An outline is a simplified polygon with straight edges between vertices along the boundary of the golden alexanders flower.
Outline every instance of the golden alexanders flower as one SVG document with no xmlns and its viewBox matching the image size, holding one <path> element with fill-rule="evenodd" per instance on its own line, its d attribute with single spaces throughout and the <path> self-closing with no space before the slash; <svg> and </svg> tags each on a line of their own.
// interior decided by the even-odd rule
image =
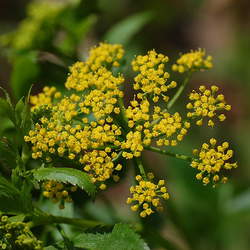
<svg viewBox="0 0 250 250">
<path fill-rule="evenodd" d="M 165 181 L 163 180 L 159 180 L 157 184 L 156 184 L 151 181 L 155 178 L 154 177 L 152 173 L 148 173 L 148 180 L 143 180 L 143 178 L 139 175 L 136 176 L 136 180 L 138 184 L 130 187 L 130 192 L 132 196 L 127 199 L 127 204 L 131 204 L 131 210 L 134 211 L 141 210 L 140 215 L 141 217 L 145 217 L 152 214 L 153 213 L 157 210 L 157 211 L 161 211 L 163 209 L 162 200 L 166 200 L 169 199 L 169 195 L 165 186 Z"/>
<path fill-rule="evenodd" d="M 180 57 L 176 62 L 176 63 L 172 65 L 172 70 L 177 72 L 182 73 L 189 71 L 196 71 L 201 70 L 208 69 L 212 68 L 213 64 L 212 63 L 212 57 L 210 56 L 206 56 L 205 50 L 199 49 L 198 50 L 189 52 L 182 55 Z"/>
<path fill-rule="evenodd" d="M 135 157 L 140 157 L 141 153 L 145 147 L 149 146 L 155 141 L 158 146 L 176 146 L 178 142 L 182 141 L 184 137 L 187 133 L 191 123 L 183 121 L 181 115 L 177 112 L 172 114 L 158 106 L 154 105 L 153 110 L 150 110 L 150 103 L 145 97 L 140 101 L 133 100 L 129 103 L 131 104 L 126 110 L 126 115 L 128 119 L 128 125 L 131 130 L 126 136 L 126 140 L 122 144 L 122 148 L 126 149 L 130 149 L 131 152 L 123 152 L 123 156 L 128 159 Z"/>
<path fill-rule="evenodd" d="M 164 70 L 165 65 L 168 61 L 168 57 L 162 54 L 158 54 L 153 50 L 146 53 L 148 54 L 143 56 L 139 55 L 132 62 L 132 68 L 134 72 L 139 72 L 134 79 L 135 83 L 133 85 L 134 89 L 141 91 L 145 94 L 153 94 L 153 102 L 158 102 L 160 96 L 166 101 L 168 100 L 168 96 L 166 96 L 166 93 L 169 89 L 174 88 L 178 85 L 174 80 L 167 84 L 167 81 L 170 76 L 170 74 Z M 140 95 L 137 96 L 140 98 Z"/>
<path fill-rule="evenodd" d="M 30 102 L 33 106 L 31 107 L 31 111 L 35 111 L 34 110 L 44 106 L 45 107 L 47 108 L 52 106 L 54 99 L 58 99 L 61 98 L 61 93 L 58 91 L 57 91 L 55 87 L 49 87 L 47 86 L 43 88 L 43 92 L 42 92 L 35 96 L 31 96 L 30 98 Z"/>
<path fill-rule="evenodd" d="M 115 182 L 119 180 L 120 171 L 126 166 L 120 164 L 133 158 L 133 160 L 141 175 L 135 176 L 138 184 L 130 189 L 132 197 L 128 198 L 128 203 L 132 203 L 132 210 L 140 210 L 140 216 L 144 217 L 162 209 L 162 200 L 169 198 L 164 180 L 154 183 L 152 173 L 146 177 L 141 158 L 143 151 L 148 150 L 171 156 L 180 159 L 190 161 L 190 157 L 180 154 L 168 152 L 168 148 L 178 145 L 189 131 L 193 119 L 198 126 L 202 124 L 204 119 L 208 120 L 208 126 L 214 126 L 214 119 L 225 120 L 224 110 L 230 110 L 231 106 L 226 103 L 222 94 L 217 94 L 218 86 L 213 86 L 208 89 L 201 85 L 198 91 L 193 91 L 189 97 L 187 120 L 178 112 L 173 112 L 171 108 L 182 92 L 188 81 L 190 73 L 170 100 L 167 92 L 178 85 L 175 81 L 170 81 L 170 75 L 165 68 L 168 57 L 153 50 L 144 55 L 137 56 L 132 62 L 132 70 L 138 73 L 134 78 L 133 87 L 135 91 L 134 97 L 126 107 L 123 103 L 124 92 L 122 87 L 125 79 L 121 73 L 117 73 L 117 68 L 121 63 L 124 52 L 121 45 L 101 43 L 100 45 L 91 49 L 89 56 L 84 62 L 76 62 L 71 68 L 65 84 L 66 91 L 61 93 L 53 87 L 45 87 L 42 93 L 31 97 L 32 111 L 34 126 L 24 138 L 32 147 L 32 159 L 41 159 L 45 164 L 55 164 L 59 161 L 66 161 L 72 163 L 71 167 L 77 167 L 89 175 L 92 182 L 102 190 L 106 189 L 106 184 L 111 178 Z M 227 150 L 228 144 L 224 143 L 215 149 L 215 139 L 210 139 L 211 145 L 203 144 L 197 158 L 193 159 L 192 166 L 197 168 L 199 172 L 196 177 L 203 180 L 204 185 L 210 182 L 227 181 L 220 170 L 236 167 L 237 163 L 228 163 L 228 159 L 232 157 L 232 150 Z M 212 66 L 210 57 L 205 57 L 204 50 L 198 50 L 181 56 L 176 65 L 172 68 L 180 72 L 201 70 Z M 71 192 L 75 191 L 74 187 L 54 181 L 48 181 L 43 184 L 43 195 L 55 202 L 60 202 L 60 207 L 64 208 L 64 202 L 71 202 Z"/>
<path fill-rule="evenodd" d="M 42 241 L 38 240 L 33 234 L 30 229 L 30 227 L 28 223 L 18 221 L 14 220 L 12 221 L 11 217 L 9 217 L 5 215 L 0 214 L 0 249 L 19 249 L 36 250 L 40 250 L 44 249 L 42 246 Z"/>
<path fill-rule="evenodd" d="M 190 110 L 187 114 L 187 117 L 196 120 L 196 125 L 201 126 L 203 123 L 204 118 L 208 117 L 208 126 L 214 127 L 213 126 L 215 125 L 214 120 L 216 117 L 219 121 L 223 121 L 227 118 L 226 117 L 222 112 L 231 110 L 231 106 L 226 103 L 225 99 L 223 94 L 217 94 L 217 93 L 219 89 L 218 87 L 214 85 L 209 88 L 207 88 L 203 85 L 201 85 L 198 91 L 194 90 L 192 92 L 189 96 L 189 98 L 190 102 L 186 106 L 187 109 Z"/>
<path fill-rule="evenodd" d="M 50 181 L 46 181 L 43 183 L 43 187 L 44 191 L 43 192 L 43 196 L 50 199 L 55 203 L 60 202 L 60 204 L 59 208 L 62 209 L 64 208 L 64 203 L 67 202 L 72 202 L 72 198 L 70 197 L 70 193 L 74 192 L 78 189 L 77 188 L 76 186 L 69 186 L 69 185 L 58 182 L 57 181 L 49 180 Z"/>
<path fill-rule="evenodd" d="M 208 143 L 202 144 L 202 148 L 198 150 L 196 148 L 193 152 L 195 157 L 191 164 L 192 167 L 197 169 L 200 172 L 196 176 L 197 179 L 202 181 L 205 185 L 211 182 L 215 184 L 220 181 L 224 184 L 227 180 L 227 177 L 224 177 L 224 172 L 232 169 L 238 166 L 236 162 L 232 163 L 231 160 L 233 156 L 233 150 L 229 149 L 229 142 L 224 142 L 220 145 L 216 146 L 217 142 L 215 138 L 211 138 L 208 145 Z"/>
</svg>

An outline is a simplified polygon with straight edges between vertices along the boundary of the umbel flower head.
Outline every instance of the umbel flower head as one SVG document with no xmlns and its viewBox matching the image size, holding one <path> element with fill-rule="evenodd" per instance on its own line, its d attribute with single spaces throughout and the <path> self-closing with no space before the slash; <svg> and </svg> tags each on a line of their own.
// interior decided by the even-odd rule
<svg viewBox="0 0 250 250">
<path fill-rule="evenodd" d="M 203 85 L 201 85 L 198 91 L 193 90 L 189 97 L 190 102 L 186 105 L 186 109 L 191 110 L 187 113 L 187 117 L 196 120 L 196 125 L 201 126 L 203 123 L 204 118 L 208 117 L 208 126 L 214 127 L 213 126 L 215 125 L 214 120 L 216 118 L 220 121 L 224 121 L 227 117 L 221 112 L 225 111 L 229 111 L 231 110 L 231 106 L 226 103 L 225 99 L 223 94 L 217 94 L 217 93 L 219 89 L 218 87 L 214 85 L 209 88 L 207 88 Z"/>
<path fill-rule="evenodd" d="M 197 179 L 202 181 L 205 185 L 211 182 L 215 184 L 220 181 L 224 184 L 227 180 L 227 177 L 224 177 L 224 172 L 233 168 L 237 168 L 237 162 L 230 163 L 231 159 L 233 156 L 233 150 L 229 149 L 229 142 L 224 142 L 220 145 L 216 146 L 217 142 L 215 138 L 211 138 L 209 143 L 203 143 L 200 150 L 195 149 L 193 152 L 196 158 L 192 161 L 191 166 L 199 171 L 199 172 L 196 176 Z"/>
<path fill-rule="evenodd" d="M 152 173 L 148 173 L 148 180 L 145 180 L 139 175 L 136 176 L 136 180 L 138 184 L 134 186 L 131 186 L 130 191 L 130 192 L 132 196 L 127 199 L 127 204 L 131 204 L 131 210 L 136 212 L 139 208 L 141 210 L 140 215 L 141 217 L 145 217 L 155 212 L 155 210 L 160 211 L 163 209 L 162 202 L 162 200 L 166 200 L 169 199 L 169 195 L 165 186 L 165 181 L 163 180 L 159 180 L 157 184 L 156 184 L 152 182 L 154 178 L 153 174 Z"/>
<path fill-rule="evenodd" d="M 218 111 L 230 110 L 230 106 L 226 104 L 223 94 L 215 95 L 218 89 L 215 85 L 208 89 L 204 86 L 200 87 L 199 92 L 192 92 L 190 96 L 190 102 L 187 106 L 189 111 L 186 118 L 178 112 L 172 112 L 171 107 L 179 96 L 185 85 L 183 82 L 170 100 L 168 93 L 178 86 L 166 69 L 168 57 L 153 50 L 143 55 L 137 55 L 131 63 L 131 67 L 135 73 L 133 84 L 134 96 L 126 107 L 123 102 L 125 78 L 119 70 L 124 53 L 122 45 L 102 43 L 100 45 L 92 48 L 86 61 L 76 63 L 70 67 L 70 71 L 65 83 L 66 91 L 60 92 L 54 87 L 45 87 L 42 93 L 35 96 L 31 96 L 30 101 L 33 106 L 31 110 L 34 123 L 33 127 L 24 138 L 26 142 L 30 144 L 32 151 L 32 158 L 41 160 L 48 168 L 52 165 L 57 167 L 58 162 L 66 161 L 73 168 L 77 168 L 89 175 L 90 179 L 101 190 L 107 189 L 107 181 L 119 181 L 119 174 L 122 169 L 126 170 L 126 160 L 133 159 L 140 173 L 136 178 L 138 184 L 130 189 L 132 197 L 127 202 L 132 204 L 132 210 L 140 210 L 140 215 L 144 217 L 162 209 L 162 200 L 169 198 L 163 179 L 157 183 L 153 183 L 153 174 L 145 177 L 143 165 L 138 165 L 145 150 L 163 153 L 184 160 L 190 157 L 165 151 L 162 147 L 168 148 L 176 146 L 183 140 L 191 128 L 192 120 L 195 120 L 197 125 L 201 125 L 204 118 L 209 117 L 208 126 L 214 126 L 214 118 L 225 119 L 223 114 L 218 115 Z M 191 73 L 197 70 L 211 68 L 211 57 L 206 57 L 204 50 L 198 50 L 181 56 L 177 63 L 178 72 L 187 71 Z M 43 183 L 42 187 L 44 196 L 55 202 L 59 202 L 62 209 L 65 202 L 72 202 L 71 193 L 75 191 L 75 187 L 52 180 Z M 202 165 L 204 159 L 202 150 L 200 158 L 193 161 L 192 165 L 200 164 L 199 168 L 204 183 L 208 182 L 209 176 L 217 175 L 218 165 L 220 162 L 220 169 L 224 168 L 228 169 L 230 165 L 222 163 L 218 158 L 215 164 L 217 168 L 208 168 L 208 164 Z M 219 153 L 215 157 L 221 157 Z M 226 155 L 230 155 L 231 150 Z M 216 181 L 219 177 L 214 177 Z M 213 160 L 215 156 L 211 156 Z"/>
<path fill-rule="evenodd" d="M 51 180 L 43 183 L 43 190 L 44 188 L 43 195 L 44 197 L 49 198 L 55 203 L 60 202 L 60 208 L 63 209 L 64 207 L 64 203 L 67 202 L 72 202 L 72 198 L 70 197 L 70 193 L 74 192 L 78 189 L 77 188 L 76 186 L 69 187 L 69 186 L 62 183 L 55 181 Z"/>
<path fill-rule="evenodd" d="M 153 50 L 146 53 L 148 54 L 143 56 L 139 55 L 131 63 L 133 71 L 139 72 L 134 79 L 135 83 L 133 85 L 134 89 L 142 92 L 146 94 L 153 94 L 153 102 L 158 102 L 160 95 L 167 102 L 168 98 L 165 94 L 168 90 L 177 86 L 177 84 L 174 80 L 167 84 L 167 81 L 170 76 L 170 74 L 164 70 L 165 64 L 169 61 L 168 57 L 161 54 L 155 53 L 157 52 Z M 142 97 L 139 93 L 138 98 Z"/>
<path fill-rule="evenodd" d="M 15 222 L 11 221 L 9 217 L 5 215 L 0 215 L 0 249 L 15 250 L 20 250 L 24 249 L 31 250 L 41 250 L 43 249 L 42 244 L 42 242 L 37 239 L 30 230 L 30 229 L 27 223 L 21 222 Z"/>
<path fill-rule="evenodd" d="M 182 73 L 189 71 L 194 71 L 208 69 L 212 68 L 213 64 L 212 63 L 212 57 L 210 56 L 206 56 L 205 50 L 199 49 L 198 50 L 189 52 L 182 55 L 180 57 L 176 62 L 177 63 L 172 65 L 172 70 L 177 72 Z"/>
</svg>

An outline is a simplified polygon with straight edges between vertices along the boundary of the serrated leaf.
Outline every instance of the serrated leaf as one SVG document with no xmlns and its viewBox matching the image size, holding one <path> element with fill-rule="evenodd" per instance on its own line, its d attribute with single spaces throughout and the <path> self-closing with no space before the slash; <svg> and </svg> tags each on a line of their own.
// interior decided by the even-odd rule
<svg viewBox="0 0 250 250">
<path fill-rule="evenodd" d="M 4 178 L 5 177 L 0 176 L 0 211 L 4 212 L 13 213 L 21 213 L 30 212 L 30 206 L 26 205 L 31 201 L 25 200 L 25 202 L 22 198 L 21 192 L 16 188 L 8 181 Z"/>
<path fill-rule="evenodd" d="M 90 196 L 94 197 L 96 191 L 96 187 L 95 186 L 91 181 L 89 176 L 85 173 L 79 170 L 70 168 L 39 168 L 41 169 L 34 170 L 33 173 L 35 179 L 39 181 L 44 180 L 53 180 L 65 183 L 69 183 L 73 185 L 76 185 L 88 193 Z"/>
<path fill-rule="evenodd" d="M 143 12 L 128 17 L 115 25 L 107 32 L 104 38 L 105 41 L 112 43 L 120 43 L 124 45 L 128 44 L 134 35 L 140 31 L 143 27 L 145 25 L 153 18 L 153 13 L 151 12 Z"/>
<path fill-rule="evenodd" d="M 75 247 L 91 249 L 92 250 L 100 250 L 98 249 L 107 250 L 118 250 L 116 249 L 123 250 L 149 250 L 149 248 L 145 242 L 141 239 L 139 235 L 132 230 L 127 224 L 116 224 L 113 229 L 112 233 L 100 234 L 85 234 L 87 233 L 80 234 L 73 238 L 73 242 Z"/>
</svg>

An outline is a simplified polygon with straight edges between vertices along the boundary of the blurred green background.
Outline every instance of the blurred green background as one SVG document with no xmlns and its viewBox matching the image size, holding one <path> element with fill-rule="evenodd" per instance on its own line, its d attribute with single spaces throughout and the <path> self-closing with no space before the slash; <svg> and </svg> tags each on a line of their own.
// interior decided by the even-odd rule
<svg viewBox="0 0 250 250">
<path fill-rule="evenodd" d="M 101 41 L 121 43 L 125 46 L 128 61 L 136 54 L 144 53 L 153 48 L 169 56 L 172 64 L 179 54 L 191 49 L 204 48 L 214 59 L 214 68 L 208 72 L 196 74 L 192 79 L 188 87 L 189 91 L 201 84 L 216 84 L 221 87 L 229 104 L 232 104 L 232 110 L 228 115 L 228 119 L 213 129 L 205 127 L 195 129 L 189 134 L 180 147 L 175 148 L 176 152 L 191 154 L 191 149 L 199 146 L 203 141 L 213 137 L 229 141 L 235 152 L 235 157 L 240 167 L 232 172 L 228 183 L 214 188 L 204 186 L 194 179 L 195 171 L 184 162 L 159 156 L 153 153 L 144 155 L 147 168 L 155 172 L 158 177 L 163 177 L 167 179 L 171 199 L 167 201 L 165 213 L 145 220 L 144 238 L 153 249 L 172 249 L 170 247 L 162 248 L 159 242 L 165 239 L 175 246 L 177 250 L 250 250 L 250 149 L 249 145 L 250 135 L 250 92 L 250 1 L 246 0 L 130 0 L 59 0 L 33 2 L 26 0 L 0 0 L 0 84 L 11 92 L 12 99 L 17 100 L 28 92 L 33 83 L 32 93 L 37 93 L 46 85 L 56 85 L 59 89 L 62 88 L 68 72 L 68 66 L 86 57 L 88 49 Z M 102 198 L 97 200 L 94 204 L 88 204 L 85 209 L 94 217 L 106 221 L 118 220 L 127 221 L 135 221 L 135 216 L 124 203 L 131 178 L 129 173 L 120 184 L 107 190 Z M 3 135 L 11 126 L 0 111 L 0 134 Z M 187 92 L 178 102 L 176 110 L 183 112 L 183 108 L 187 101 Z M 116 218 L 103 206 L 103 198 L 106 204 L 111 203 L 116 210 Z M 123 69 L 129 76 L 131 72 L 127 66 Z M 154 231 L 159 231 L 161 237 L 154 235 Z M 131 96 L 128 90 L 127 97 Z"/>
</svg>

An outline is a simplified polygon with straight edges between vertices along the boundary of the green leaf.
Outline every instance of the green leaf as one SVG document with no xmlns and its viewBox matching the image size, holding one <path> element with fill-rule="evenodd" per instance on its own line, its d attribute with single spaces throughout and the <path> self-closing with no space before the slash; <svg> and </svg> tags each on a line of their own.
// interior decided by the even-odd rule
<svg viewBox="0 0 250 250">
<path fill-rule="evenodd" d="M 9 218 L 9 221 L 14 222 L 23 222 L 26 216 L 27 215 L 22 214 L 18 214 L 20 215 L 12 216 Z"/>
<path fill-rule="evenodd" d="M 6 99 L 0 98 L 0 114 L 2 118 L 3 116 L 6 117 L 8 116 L 11 109 L 10 105 L 9 104 Z"/>
<path fill-rule="evenodd" d="M 15 97 L 18 99 L 27 94 L 28 91 L 32 83 L 33 84 L 35 80 L 36 82 L 39 72 L 40 74 L 40 69 L 38 64 L 37 61 L 37 53 L 33 51 L 30 51 L 15 57 L 13 65 L 13 69 L 11 77 L 11 86 Z"/>
<path fill-rule="evenodd" d="M 15 213 L 13 214 L 20 213 L 25 213 L 30 212 L 30 206 L 27 206 L 27 204 L 30 204 L 30 201 L 22 199 L 22 195 L 20 191 L 2 176 L 0 176 L 0 211 L 10 213 Z"/>
<path fill-rule="evenodd" d="M 69 183 L 73 185 L 76 185 L 87 192 L 90 196 L 94 197 L 96 191 L 96 187 L 95 186 L 91 181 L 89 176 L 85 173 L 79 170 L 70 168 L 39 168 L 41 169 L 34 170 L 33 173 L 35 179 L 39 181 L 44 180 L 53 180 L 65 183 Z"/>
<path fill-rule="evenodd" d="M 23 98 L 21 98 L 18 102 L 15 107 L 15 114 L 16 124 L 20 126 L 20 125 L 22 121 L 22 114 L 25 107 L 25 105 L 23 101 Z"/>
<path fill-rule="evenodd" d="M 84 233 L 78 235 L 72 239 L 75 247 L 83 248 L 87 248 L 93 250 L 100 250 L 98 249 L 107 250 L 118 250 L 116 249 L 125 250 L 149 250 L 149 248 L 145 242 L 141 239 L 139 235 L 132 230 L 127 224 L 116 224 L 113 229 L 112 233 L 100 234 L 88 234 Z"/>
<path fill-rule="evenodd" d="M 23 134 L 27 134 L 31 127 L 32 121 L 31 117 L 30 108 L 26 98 L 25 102 L 23 102 L 23 98 L 22 97 L 16 105 L 15 110 L 15 114 L 17 127 L 21 129 L 23 133 Z"/>
<path fill-rule="evenodd" d="M 152 20 L 153 16 L 154 16 L 152 12 L 142 12 L 129 17 L 123 20 L 112 27 L 106 34 L 104 38 L 105 41 L 112 43 L 120 43 L 124 45 L 128 44 L 136 33 L 138 33 L 143 27 L 145 25 L 151 20 Z"/>
<path fill-rule="evenodd" d="M 57 248 L 51 245 L 52 246 L 48 246 L 43 249 L 45 250 L 58 250 L 60 248 Z"/>
<path fill-rule="evenodd" d="M 2 138 L 0 141 L 0 163 L 4 166 L 9 169 L 17 167 L 16 166 L 16 153 L 15 149 L 7 139 L 8 138 Z"/>
<path fill-rule="evenodd" d="M 2 137 L 7 133 L 9 132 L 7 131 L 11 131 L 14 127 L 13 123 L 9 120 L 11 119 L 1 116 L 1 113 L 0 115 L 1 119 L 0 128 L 0 137 Z"/>
<path fill-rule="evenodd" d="M 0 89 L 4 92 L 5 96 L 5 99 L 1 98 L 0 99 L 0 115 L 8 118 L 13 122 L 14 125 L 15 123 L 15 117 L 14 110 L 10 97 L 8 93 L 4 88 L 0 87 Z"/>
<path fill-rule="evenodd" d="M 10 97 L 8 93 L 4 88 L 0 87 L 1 90 L 3 91 L 6 98 L 6 100 L 10 107 L 13 108 L 12 103 Z"/>
</svg>

